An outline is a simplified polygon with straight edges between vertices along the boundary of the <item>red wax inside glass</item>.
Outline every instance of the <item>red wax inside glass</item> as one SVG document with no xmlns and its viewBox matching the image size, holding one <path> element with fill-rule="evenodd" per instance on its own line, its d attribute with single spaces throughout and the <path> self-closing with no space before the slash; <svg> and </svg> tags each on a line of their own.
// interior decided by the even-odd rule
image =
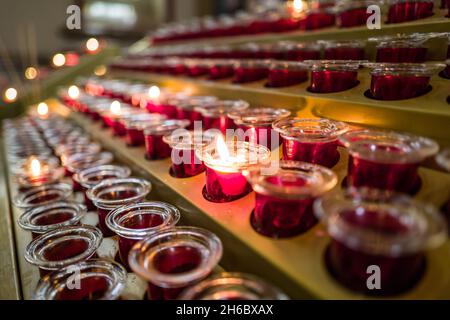
<svg viewBox="0 0 450 320">
<path fill-rule="evenodd" d="M 234 68 L 231 66 L 211 66 L 209 70 L 209 79 L 213 80 L 226 78 L 229 77 L 233 76 L 234 72 Z"/>
<path fill-rule="evenodd" d="M 177 112 L 176 119 L 181 120 L 190 120 L 190 126 L 186 127 L 189 131 L 190 130 L 194 129 L 194 122 L 197 121 L 201 121 L 202 117 L 201 113 L 194 110 L 186 109 L 180 108 L 182 107 L 177 107 Z"/>
<path fill-rule="evenodd" d="M 361 8 L 356 8 L 352 9 L 342 12 L 338 15 L 338 19 L 340 27 L 345 27 L 343 28 L 350 27 L 366 25 L 367 20 L 370 15 L 371 14 L 367 14 L 367 8 L 363 7 Z"/>
<path fill-rule="evenodd" d="M 297 61 L 312 60 L 316 60 L 320 59 L 320 51 L 318 50 L 297 49 L 296 49 L 292 49 L 285 52 L 282 58 L 286 60 Z"/>
<path fill-rule="evenodd" d="M 308 72 L 305 70 L 299 70 L 277 69 L 270 69 L 268 76 L 268 80 L 266 84 L 267 87 L 283 87 L 298 84 L 307 80 L 308 78 Z"/>
<path fill-rule="evenodd" d="M 56 300 L 97 300 L 103 297 L 108 290 L 109 286 L 109 282 L 105 277 L 93 276 L 83 277 L 80 280 L 80 285 L 79 289 L 75 287 L 70 289 L 65 286 L 59 291 L 55 297 Z"/>
<path fill-rule="evenodd" d="M 353 87 L 358 83 L 357 76 L 357 71 L 344 71 L 326 70 L 321 71 L 311 71 L 311 82 L 310 91 L 318 93 L 329 93 L 342 91 L 347 90 Z"/>
<path fill-rule="evenodd" d="M 306 30 L 312 30 L 319 29 L 332 26 L 335 24 L 335 15 L 333 14 L 328 13 L 324 12 L 319 12 L 317 13 L 311 13 L 306 17 L 306 21 L 304 21 L 304 26 Z"/>
<path fill-rule="evenodd" d="M 123 123 L 122 122 L 118 120 L 114 120 L 112 123 L 112 127 L 113 133 L 115 136 L 122 136 L 126 135 L 127 132 L 125 127 Z"/>
<path fill-rule="evenodd" d="M 187 72 L 188 76 L 192 77 L 196 77 L 204 75 L 208 72 L 208 68 L 204 67 L 203 67 L 198 66 L 188 67 Z"/>
<path fill-rule="evenodd" d="M 150 113 L 157 113 L 166 115 L 168 119 L 175 119 L 176 117 L 176 107 L 172 105 L 158 103 L 148 102 L 147 101 L 146 108 Z"/>
<path fill-rule="evenodd" d="M 263 79 L 267 77 L 268 75 L 268 68 L 262 67 L 256 67 L 252 68 L 248 67 L 238 67 L 234 69 L 234 72 L 233 83 L 243 83 L 255 81 Z"/>
<path fill-rule="evenodd" d="M 434 5 L 432 1 L 412 1 L 405 1 L 393 4 L 390 6 L 388 14 L 388 23 L 397 23 L 425 18 L 433 15 L 433 7 Z"/>
<path fill-rule="evenodd" d="M 271 125 L 267 126 L 262 125 L 260 126 L 256 126 L 238 125 L 238 128 L 243 130 L 246 133 L 244 141 L 250 142 L 265 146 L 272 150 L 272 135 L 273 133 L 278 135 L 279 134 L 272 129 Z M 275 148 L 281 144 L 281 139 L 279 139 L 279 143 L 273 147 Z"/>
<path fill-rule="evenodd" d="M 337 141 L 325 142 L 304 142 L 288 139 L 283 138 L 283 160 L 293 160 L 306 162 L 320 165 L 331 168 L 338 162 L 339 158 L 339 153 L 337 149 Z"/>
<path fill-rule="evenodd" d="M 29 200 L 29 203 L 35 205 L 48 202 L 50 201 L 54 201 L 60 198 L 60 195 L 55 193 L 51 193 L 49 194 L 45 194 L 41 195 Z"/>
<path fill-rule="evenodd" d="M 324 55 L 324 59 L 329 60 L 364 60 L 365 54 L 365 52 L 363 48 L 353 47 L 335 47 L 333 48 L 329 48 L 325 49 Z"/>
<path fill-rule="evenodd" d="M 204 116 L 203 119 L 203 124 L 204 130 L 212 129 L 218 129 L 224 134 L 226 134 L 226 129 L 235 129 L 236 127 L 234 121 L 226 116 L 227 115 L 223 115 L 216 117 Z"/>
<path fill-rule="evenodd" d="M 312 210 L 312 205 L 315 198 L 295 199 L 284 199 L 264 194 L 256 193 L 256 202 L 253 214 L 251 220 L 253 228 L 258 232 L 269 237 L 278 238 L 290 237 L 305 232 L 315 225 L 317 221 Z M 300 187 L 305 184 L 302 179 L 297 179 L 293 181 L 284 181 L 275 176 L 267 179 L 268 182 L 279 185 L 294 185 Z"/>
<path fill-rule="evenodd" d="M 202 260 L 202 255 L 198 248 L 193 247 L 186 245 L 181 245 L 162 250 L 155 255 L 153 263 L 155 267 L 159 272 L 167 274 L 173 274 L 175 275 L 193 270 L 199 266 Z M 148 292 L 150 300 L 175 300 L 177 297 L 186 286 L 174 288 L 163 288 L 151 283 L 150 282 Z"/>
<path fill-rule="evenodd" d="M 195 154 L 195 150 L 183 149 L 174 149 L 173 152 L 176 152 L 178 159 L 182 160 L 181 163 L 174 163 L 172 160 L 172 167 L 171 165 L 172 174 L 176 177 L 182 178 L 195 176 L 201 173 L 205 170 L 205 167 L 201 160 L 199 160 Z"/>
<path fill-rule="evenodd" d="M 372 75 L 371 86 L 371 93 L 374 98 L 382 100 L 392 100 L 413 98 L 425 92 L 429 85 L 430 77 L 428 76 L 410 76 L 388 75 Z"/>
<path fill-rule="evenodd" d="M 426 61 L 427 47 L 381 47 L 377 48 L 376 59 L 377 62 L 400 63 L 421 63 Z"/>
<path fill-rule="evenodd" d="M 146 159 L 150 160 L 163 159 L 169 157 L 171 154 L 171 150 L 170 146 L 163 141 L 163 136 L 161 135 L 145 135 L 145 143 L 146 153 L 145 155 Z"/>
<path fill-rule="evenodd" d="M 210 201 L 217 202 L 227 202 L 235 200 L 240 198 L 252 191 L 251 187 L 244 176 L 240 173 L 229 173 L 219 172 L 213 169 L 206 167 L 206 195 Z"/>
<path fill-rule="evenodd" d="M 331 242 L 327 255 L 327 261 L 329 269 L 336 279 L 344 285 L 354 290 L 374 295 L 386 295 L 400 293 L 412 287 L 420 278 L 424 270 L 425 264 L 424 254 L 421 252 L 398 257 L 393 257 L 366 253 L 349 247 L 334 238 Z M 372 230 L 387 235 L 401 234 L 407 232 L 407 227 L 394 216 L 374 211 L 363 210 L 343 212 L 342 218 L 352 224 L 368 230 Z M 369 290 L 367 286 L 367 281 L 368 277 L 367 268 L 372 265 L 377 265 L 380 269 L 381 283 L 381 290 Z"/>
<path fill-rule="evenodd" d="M 145 140 L 143 130 L 138 129 L 134 128 L 128 128 L 126 132 L 126 142 L 128 146 L 140 146 L 145 144 Z"/>
<path fill-rule="evenodd" d="M 74 213 L 67 212 L 47 213 L 43 212 L 43 213 L 33 219 L 33 224 L 39 226 L 44 226 L 62 223 L 71 219 L 74 217 Z"/>
<path fill-rule="evenodd" d="M 121 226 L 126 228 L 139 230 L 140 229 L 152 228 L 161 225 L 164 221 L 161 215 L 155 214 L 143 214 L 141 215 L 135 215 L 125 220 L 120 223 Z M 142 239 L 132 239 L 119 236 L 119 254 L 122 264 L 129 270 L 128 260 L 128 256 L 129 252 L 135 243 Z"/>
<path fill-rule="evenodd" d="M 414 192 L 420 182 L 417 170 L 418 168 L 418 163 L 398 163 L 379 163 L 359 158 L 355 156 L 350 156 L 349 161 L 347 181 L 350 186 L 364 186 L 386 190 L 394 190 L 400 192 L 409 193 Z"/>
</svg>

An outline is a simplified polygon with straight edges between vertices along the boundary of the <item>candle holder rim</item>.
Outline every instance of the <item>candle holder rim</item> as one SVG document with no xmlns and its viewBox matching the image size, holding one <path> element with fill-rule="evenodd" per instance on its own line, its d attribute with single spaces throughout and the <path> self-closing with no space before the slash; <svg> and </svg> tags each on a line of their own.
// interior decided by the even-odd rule
<svg viewBox="0 0 450 320">
<path fill-rule="evenodd" d="M 64 164 L 71 172 L 75 173 L 79 171 L 84 169 L 89 166 L 94 166 L 111 163 L 114 157 L 112 153 L 107 151 L 97 153 L 78 153 L 73 155 L 68 158 L 66 163 Z M 89 160 L 85 160 L 87 156 Z M 82 166 L 80 167 L 80 163 Z"/>
<path fill-rule="evenodd" d="M 440 70 L 446 67 L 446 65 L 442 63 L 429 63 L 425 64 L 417 63 L 375 63 L 364 63 L 364 66 L 371 69 L 371 75 L 399 75 L 430 76 Z"/>
<path fill-rule="evenodd" d="M 77 182 L 85 188 L 89 189 L 99 183 L 99 181 L 91 181 L 89 178 L 94 174 L 106 175 L 107 173 L 112 172 L 117 175 L 113 178 L 125 178 L 129 177 L 131 173 L 131 169 L 126 166 L 107 164 L 105 165 L 100 165 L 92 167 L 87 168 L 73 174 L 72 179 Z"/>
<path fill-rule="evenodd" d="M 170 120 L 165 120 L 162 122 L 154 125 L 146 126 L 143 128 L 145 136 L 146 135 L 165 135 L 178 129 L 182 129 L 187 127 L 192 122 L 189 120 L 185 119 L 181 120 L 169 119 Z"/>
<path fill-rule="evenodd" d="M 52 169 L 48 169 L 36 176 L 31 177 L 27 174 L 19 174 L 15 176 L 19 185 L 26 188 L 58 183 L 65 175 L 65 169 L 62 167 L 57 167 Z M 43 181 L 39 181 L 39 179 L 46 179 Z"/>
<path fill-rule="evenodd" d="M 25 192 L 17 194 L 14 198 L 13 202 L 16 207 L 25 209 L 28 208 L 40 206 L 54 202 L 63 200 L 69 198 L 72 194 L 72 186 L 66 183 L 54 183 L 56 184 L 45 185 L 31 188 Z M 59 191 L 59 195 L 60 195 L 59 199 L 55 200 L 50 200 L 42 202 L 38 204 L 33 204 L 29 201 L 34 199 L 41 193 L 47 191 Z"/>
<path fill-rule="evenodd" d="M 188 130 L 190 131 L 185 130 L 178 132 L 176 130 L 169 135 L 163 136 L 163 142 L 164 142 L 174 149 L 183 150 L 194 150 L 198 147 L 206 146 L 215 141 L 215 139 L 222 133 L 213 129 L 209 129 L 204 131 Z M 187 138 L 184 140 L 177 140 L 177 138 Z"/>
<path fill-rule="evenodd" d="M 272 125 L 273 122 L 282 118 L 285 118 L 291 115 L 291 111 L 286 109 L 280 108 L 261 107 L 259 108 L 250 108 L 243 110 L 233 111 L 229 112 L 227 116 L 233 120 L 238 125 L 261 125 L 265 124 L 268 125 Z"/>
<path fill-rule="evenodd" d="M 311 71 L 324 71 L 328 70 L 333 71 L 357 71 L 364 63 L 368 63 L 368 60 L 305 60 L 302 62 L 309 66 Z"/>
<path fill-rule="evenodd" d="M 213 117 L 222 115 L 226 114 L 231 111 L 236 110 L 246 110 L 249 106 L 249 102 L 242 100 L 218 100 L 209 104 L 202 104 L 204 105 L 194 107 L 194 110 L 201 113 L 205 117 Z"/>
</svg>

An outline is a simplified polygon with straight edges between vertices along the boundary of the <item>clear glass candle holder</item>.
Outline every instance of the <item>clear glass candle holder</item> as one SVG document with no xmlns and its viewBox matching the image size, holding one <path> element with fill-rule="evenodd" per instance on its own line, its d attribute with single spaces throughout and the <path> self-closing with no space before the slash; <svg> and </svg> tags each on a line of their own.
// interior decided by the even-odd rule
<svg viewBox="0 0 450 320">
<path fill-rule="evenodd" d="M 234 66 L 236 62 L 236 61 L 228 59 L 227 60 L 221 59 L 213 59 L 215 60 L 210 60 L 210 63 L 208 73 L 208 79 L 211 80 L 216 80 L 228 78 L 233 76 L 234 74 Z"/>
<path fill-rule="evenodd" d="M 177 224 L 180 218 L 180 211 L 174 206 L 167 203 L 156 201 L 150 202 L 142 202 L 123 206 L 111 212 L 107 217 L 106 224 L 113 232 L 119 236 L 119 255 L 123 265 L 128 269 L 128 256 L 131 249 L 136 243 L 144 239 L 152 236 L 155 232 L 172 227 Z"/>
<path fill-rule="evenodd" d="M 267 79 L 265 86 L 277 88 L 278 87 L 283 87 L 295 85 L 303 82 L 308 79 L 308 66 L 300 62 L 288 61 L 275 61 L 275 60 L 271 62 Z"/>
<path fill-rule="evenodd" d="M 223 139 L 218 138 L 215 143 L 196 150 L 197 157 L 204 162 L 206 169 L 206 184 L 203 190 L 203 195 L 208 201 L 215 202 L 228 202 L 236 200 L 248 194 L 252 190 L 250 185 L 242 174 L 242 171 L 250 166 L 261 164 L 267 164 L 270 160 L 270 150 L 264 146 L 241 141 L 230 141 L 225 143 Z"/>
<path fill-rule="evenodd" d="M 387 2 L 391 5 L 389 7 L 387 23 L 398 23 L 426 18 L 431 16 L 435 13 L 433 12 L 434 4 L 433 0 L 391 0 Z"/>
<path fill-rule="evenodd" d="M 130 177 L 131 171 L 128 167 L 115 165 L 100 165 L 98 166 L 90 167 L 80 171 L 74 174 L 72 178 L 77 183 L 81 186 L 84 195 L 86 208 L 91 211 L 96 209 L 96 207 L 88 197 L 86 193 L 88 189 L 93 187 L 104 180 L 108 179 L 119 178 L 125 178 Z"/>
<path fill-rule="evenodd" d="M 39 173 L 35 174 L 28 172 L 22 173 L 15 176 L 19 189 L 19 192 L 23 192 L 28 190 L 31 188 L 36 187 L 43 186 L 60 182 L 65 176 L 65 169 L 62 167 L 55 167 L 53 168 L 45 168 L 41 169 Z"/>
<path fill-rule="evenodd" d="M 68 184 L 62 183 L 54 184 L 30 188 L 29 190 L 23 193 L 20 193 L 14 197 L 14 205 L 19 208 L 24 209 L 28 209 L 36 207 L 43 206 L 49 204 L 53 202 L 63 201 L 71 197 L 72 193 L 72 186 Z"/>
<path fill-rule="evenodd" d="M 62 228 L 52 230 L 38 237 L 27 245 L 25 253 L 25 260 L 31 264 L 38 267 L 40 272 L 41 278 L 51 272 L 89 259 L 95 256 L 98 248 L 102 240 L 102 235 L 100 230 L 91 226 L 67 226 Z"/>
<path fill-rule="evenodd" d="M 61 202 L 56 202 L 45 205 L 35 207 L 27 210 L 19 217 L 18 222 L 21 228 L 32 233 L 32 238 L 34 239 L 40 235 L 52 230 L 59 229 L 66 226 L 78 225 L 81 219 L 86 212 L 86 207 L 80 204 L 74 202 L 60 201 Z"/>
<path fill-rule="evenodd" d="M 320 59 L 321 53 L 321 46 L 316 42 L 308 42 L 302 43 L 290 41 L 280 41 L 274 48 L 276 51 L 276 58 L 280 60 L 297 61 L 312 60 L 316 60 Z"/>
<path fill-rule="evenodd" d="M 132 270 L 137 274 L 145 279 L 149 282 L 148 295 L 149 299 L 154 300 L 171 300 L 176 299 L 185 288 L 194 284 L 207 277 L 217 265 L 221 258 L 222 254 L 222 244 L 219 238 L 209 231 L 203 229 L 191 227 L 174 227 L 172 228 L 160 231 L 134 245 L 129 254 L 129 263 Z"/>
<path fill-rule="evenodd" d="M 176 119 L 181 120 L 190 120 L 190 125 L 186 128 L 190 130 L 194 129 L 195 121 L 202 121 L 202 117 L 201 113 L 195 110 L 196 107 L 204 105 L 208 105 L 218 100 L 218 98 L 214 96 L 193 96 L 181 101 L 176 104 L 176 111 L 177 109 Z"/>
<path fill-rule="evenodd" d="M 167 120 L 159 124 L 145 127 L 144 132 L 146 153 L 145 154 L 146 159 L 152 160 L 162 159 L 170 157 L 171 153 L 171 148 L 167 143 L 163 141 L 163 137 L 170 134 L 175 131 L 179 129 L 183 129 L 189 126 L 190 122 L 189 120 Z"/>
<path fill-rule="evenodd" d="M 163 137 L 163 141 L 171 147 L 171 156 L 172 164 L 170 170 L 171 175 L 178 178 L 184 178 L 196 176 L 204 171 L 205 167 L 202 161 L 195 155 L 195 150 L 200 147 L 206 146 L 214 141 L 218 133 L 214 132 L 186 131 L 176 133 L 175 132 L 170 135 Z"/>
<path fill-rule="evenodd" d="M 344 123 L 325 119 L 304 119 L 292 117 L 274 122 L 272 127 L 280 134 L 283 144 L 283 160 L 293 160 L 307 162 L 324 166 L 330 168 L 334 166 L 339 161 L 338 140 L 339 136 L 348 130 L 348 126 Z"/>
<path fill-rule="evenodd" d="M 343 1 L 338 3 L 336 7 L 336 24 L 342 28 L 346 28 L 366 25 L 367 21 L 371 14 L 367 13 L 367 9 L 369 5 L 381 4 L 381 1 L 361 0 L 354 1 Z"/>
<path fill-rule="evenodd" d="M 300 24 L 306 30 L 315 30 L 333 26 L 335 25 L 336 19 L 334 11 L 329 8 L 322 8 L 318 9 L 311 9 L 306 12 L 306 16 Z"/>
<path fill-rule="evenodd" d="M 271 150 L 278 148 L 281 142 L 278 136 L 278 133 L 272 129 L 272 124 L 276 121 L 287 117 L 291 114 L 290 110 L 274 108 L 251 108 L 241 111 L 231 111 L 227 116 L 233 120 L 237 128 L 236 134 L 239 140 L 255 143 L 265 146 Z"/>
<path fill-rule="evenodd" d="M 354 130 L 340 136 L 339 141 L 349 150 L 349 156 L 347 182 L 347 186 L 360 187 L 367 187 L 409 193 L 414 193 L 420 188 L 421 182 L 418 172 L 418 168 L 421 162 L 426 158 L 432 156 L 438 152 L 439 147 L 437 143 L 430 139 L 413 135 L 388 131 L 362 130 Z"/>
<path fill-rule="evenodd" d="M 150 126 L 161 123 L 167 119 L 166 115 L 155 113 L 148 114 L 141 114 L 132 116 L 124 119 L 123 123 L 126 130 L 126 135 L 125 139 L 128 146 L 141 146 L 145 144 L 144 129 L 146 126 Z"/>
<path fill-rule="evenodd" d="M 74 143 L 60 144 L 54 149 L 55 154 L 59 157 L 62 158 L 62 162 L 65 162 L 66 159 L 72 155 L 78 153 L 97 153 L 101 151 L 101 147 L 100 144 L 93 142 L 86 143 L 82 142 L 78 143 Z"/>
<path fill-rule="evenodd" d="M 209 104 L 204 104 L 200 106 L 195 107 L 194 110 L 201 113 L 203 121 L 203 130 L 215 129 L 219 129 L 222 134 L 226 134 L 226 129 L 236 129 L 234 122 L 226 115 L 230 112 L 237 111 L 243 111 L 249 107 L 249 103 L 245 101 L 241 100 L 218 100 Z"/>
<path fill-rule="evenodd" d="M 179 300 L 264 300 L 287 300 L 289 299 L 282 291 L 260 278 L 253 275 L 241 273 L 231 273 L 226 272 L 214 275 L 204 280 L 199 283 L 188 288 L 180 295 Z"/>
<path fill-rule="evenodd" d="M 407 196 L 379 190 L 362 188 L 364 189 L 349 189 L 341 193 L 331 193 L 316 201 L 314 205 L 315 212 L 318 217 L 325 225 L 331 238 L 330 244 L 326 253 L 326 263 L 330 272 L 338 282 L 350 289 L 370 295 L 392 295 L 402 293 L 416 285 L 421 279 L 426 267 L 425 251 L 439 246 L 444 243 L 447 238 L 447 230 L 444 222 L 435 208 L 430 205 L 421 203 Z M 367 271 L 370 266 L 379 266 L 381 288 L 377 290 L 370 290 L 367 285 L 368 276 Z"/>
<path fill-rule="evenodd" d="M 329 191 L 337 185 L 337 176 L 331 170 L 324 167 L 303 162 L 293 161 L 280 161 L 278 168 L 268 173 L 262 168 L 253 167 L 243 172 L 252 186 L 256 196 L 256 202 L 251 218 L 251 223 L 254 229 L 259 233 L 272 238 L 282 238 L 291 237 L 306 232 L 315 225 L 317 221 L 312 210 L 312 205 L 316 198 Z"/>
<path fill-rule="evenodd" d="M 186 67 L 186 72 L 187 76 L 192 77 L 197 77 L 202 76 L 207 74 L 208 70 L 208 65 L 204 60 L 198 59 L 185 59 L 184 63 Z"/>
<path fill-rule="evenodd" d="M 111 163 L 113 160 L 113 154 L 110 152 L 101 152 L 99 153 L 78 153 L 71 156 L 67 158 L 67 160 L 63 163 L 70 175 L 72 175 L 84 169 L 95 166 L 107 164 Z"/>
<path fill-rule="evenodd" d="M 47 276 L 40 280 L 33 294 L 33 300 L 118 300 L 126 285 L 127 274 L 125 269 L 117 263 L 110 261 L 96 259 L 93 259 L 63 268 Z M 80 288 L 69 286 L 73 282 L 74 269 L 79 271 L 80 279 Z"/>
<path fill-rule="evenodd" d="M 94 204 L 98 208 L 99 223 L 99 227 L 102 231 L 104 236 L 111 236 L 115 234 L 110 230 L 106 224 L 106 217 L 111 211 L 128 204 L 142 201 L 150 193 L 152 186 L 150 182 L 144 179 L 132 178 L 116 178 L 114 179 L 107 179 L 87 190 L 86 195 Z"/>
<path fill-rule="evenodd" d="M 376 43 L 376 62 L 395 63 L 421 63 L 426 61 L 427 53 L 428 49 L 425 45 L 425 41 L 429 38 L 421 34 L 420 36 L 412 34 L 414 35 L 386 36 L 375 38 L 369 38 L 369 41 Z"/>
<path fill-rule="evenodd" d="M 308 60 L 304 62 L 310 65 L 311 77 L 309 91 L 316 93 L 330 93 L 344 91 L 352 88 L 359 84 L 358 75 L 358 70 L 362 62 L 354 60 Z"/>
<path fill-rule="evenodd" d="M 365 48 L 366 42 L 362 40 L 358 40 L 338 41 L 326 40 L 328 41 L 320 41 L 323 47 L 324 51 L 324 59 L 327 60 L 358 60 L 356 61 L 364 60 L 365 56 Z"/>
<path fill-rule="evenodd" d="M 240 60 L 235 63 L 234 68 L 234 74 L 232 82 L 235 83 L 244 83 L 251 82 L 264 79 L 268 76 L 268 73 L 270 64 L 270 60 L 255 60 L 249 59 L 247 60 Z"/>
<path fill-rule="evenodd" d="M 413 98 L 426 93 L 430 90 L 430 82 L 431 76 L 444 68 L 444 64 L 437 63 L 423 64 L 369 63 L 365 65 L 373 70 L 371 72 L 371 77 L 370 97 L 375 99 L 384 100 L 397 100 Z"/>
</svg>

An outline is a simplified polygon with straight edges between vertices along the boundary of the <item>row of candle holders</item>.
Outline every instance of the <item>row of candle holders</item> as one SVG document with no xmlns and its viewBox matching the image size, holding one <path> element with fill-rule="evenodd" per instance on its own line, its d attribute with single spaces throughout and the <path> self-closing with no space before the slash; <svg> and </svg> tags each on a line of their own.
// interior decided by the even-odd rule
<svg viewBox="0 0 450 320">
<path fill-rule="evenodd" d="M 447 58 L 450 58 L 449 41 L 450 32 L 432 32 L 424 33 L 400 34 L 389 36 L 372 37 L 366 40 L 321 40 L 309 42 L 280 41 L 273 43 L 248 43 L 236 46 L 226 45 L 176 45 L 164 47 L 151 47 L 136 53 L 130 53 L 125 56 L 132 63 L 134 62 L 136 67 L 145 62 L 139 61 L 148 58 L 187 58 L 210 59 L 271 59 L 293 61 L 316 60 L 324 59 L 329 60 L 362 60 L 367 58 L 372 45 L 376 47 L 375 61 L 393 63 L 424 63 L 427 59 L 431 40 L 438 41 L 441 49 L 447 43 Z"/>
<path fill-rule="evenodd" d="M 395 294 L 411 288 L 420 278 L 425 266 L 423 252 L 430 243 L 443 243 L 446 239 L 446 224 L 444 218 L 450 216 L 447 210 L 442 214 L 433 206 L 415 201 L 405 194 L 413 195 L 422 187 L 418 169 L 422 161 L 438 153 L 438 145 L 433 140 L 404 133 L 369 130 L 349 130 L 344 123 L 323 119 L 301 119 L 289 117 L 289 110 L 265 108 L 250 108 L 242 101 L 222 101 L 212 97 L 187 96 L 161 91 L 159 97 L 151 99 L 147 94 L 137 105 L 142 107 L 121 106 L 120 112 L 112 112 L 118 101 L 104 99 L 129 97 L 122 83 L 111 91 L 109 85 L 103 87 L 102 98 L 81 95 L 75 100 L 64 94 L 63 99 L 73 110 L 80 111 L 90 118 L 100 120 L 118 136 L 125 136 L 127 140 L 138 130 L 141 137 L 139 145 L 145 145 L 146 159 L 153 160 L 172 157 L 171 175 L 180 178 L 190 177 L 205 171 L 206 184 L 201 193 L 209 201 L 223 203 L 237 200 L 254 190 L 256 195 L 250 222 L 255 231 L 265 236 L 276 238 L 292 237 L 308 231 L 317 223 L 317 216 L 324 222 L 332 239 L 326 255 L 326 264 L 332 275 L 346 287 L 369 294 Z M 328 192 L 337 186 L 337 177 L 330 169 L 339 159 L 338 145 L 345 147 L 350 153 L 347 177 L 344 185 L 350 187 L 338 195 Z M 189 126 L 189 117 L 161 121 L 161 115 L 170 118 L 169 110 L 182 110 L 185 117 L 185 105 L 193 107 L 197 119 L 206 131 L 191 131 L 179 130 Z M 368 265 L 380 265 L 385 283 L 380 293 L 367 290 L 365 276 Z M 268 172 L 271 154 L 279 145 L 279 136 L 281 136 L 283 159 Z M 248 135 L 225 140 L 221 135 L 225 129 L 239 128 Z M 443 152 L 439 158 L 441 164 L 449 166 L 448 152 Z M 132 119 L 146 118 L 137 125 Z M 156 116 L 159 122 L 156 126 L 151 118 Z M 426 221 L 424 230 L 418 225 Z M 381 245 L 372 246 L 374 240 Z M 97 81 L 94 86 L 103 85 Z"/>
<path fill-rule="evenodd" d="M 126 288 L 127 272 L 131 270 L 148 281 L 148 299 L 185 299 L 287 299 L 286 295 L 260 278 L 247 274 L 231 273 L 212 274 L 222 257 L 222 245 L 219 238 L 207 230 L 199 228 L 176 226 L 182 214 L 174 205 L 157 201 L 144 201 L 153 186 L 147 180 L 129 177 L 132 171 L 127 167 L 111 164 L 113 158 L 111 153 L 101 151 L 100 145 L 91 141 L 86 134 L 58 116 L 51 114 L 42 119 L 31 116 L 12 121 L 5 121 L 5 138 L 8 149 L 8 161 L 18 187 L 18 193 L 14 199 L 14 204 L 25 211 L 18 219 L 19 226 L 32 233 L 32 240 L 25 249 L 25 260 L 39 268 L 41 278 L 32 298 L 50 300 L 119 299 Z M 118 235 L 119 263 L 99 257 L 97 253 L 103 237 Z M 83 224 L 82 220 L 88 209 L 98 211 L 99 228 Z M 80 190 L 85 194 L 84 204 L 71 200 L 73 192 Z M 74 274 L 79 276 L 79 286 L 73 286 Z M 63 180 L 69 177 L 73 180 L 72 186 Z"/>
<path fill-rule="evenodd" d="M 426 18 L 435 14 L 434 0 L 390 0 L 386 1 L 348 0 L 340 1 L 313 1 L 308 2 L 300 1 L 288 2 L 274 6 L 271 1 L 272 6 L 260 7 L 255 13 L 245 12 L 240 12 L 234 16 L 221 16 L 217 18 L 207 17 L 184 23 L 177 23 L 164 25 L 151 34 L 151 41 L 156 44 L 204 38 L 225 37 L 244 35 L 251 35 L 272 32 L 302 31 L 314 30 L 336 26 L 343 28 L 359 26 L 365 26 L 373 11 L 368 11 L 368 7 L 372 5 L 378 6 L 383 14 L 380 18 L 387 23 L 398 23 Z M 442 0 L 438 8 L 450 10 L 449 0 Z"/>
</svg>

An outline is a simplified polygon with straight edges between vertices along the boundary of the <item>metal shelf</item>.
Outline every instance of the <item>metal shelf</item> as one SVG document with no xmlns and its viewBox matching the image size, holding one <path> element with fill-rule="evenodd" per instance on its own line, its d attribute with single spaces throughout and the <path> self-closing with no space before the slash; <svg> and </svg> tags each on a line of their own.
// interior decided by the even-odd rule
<svg viewBox="0 0 450 320">
<path fill-rule="evenodd" d="M 261 236 L 250 227 L 249 219 L 254 203 L 254 193 L 234 202 L 223 204 L 212 203 L 205 200 L 201 193 L 204 183 L 204 174 L 184 179 L 177 179 L 169 176 L 170 159 L 154 161 L 146 161 L 142 147 L 134 148 L 127 147 L 123 139 L 112 136 L 111 132 L 81 115 L 72 112 L 61 104 L 53 102 L 53 110 L 73 120 L 88 132 L 106 148 L 112 151 L 118 159 L 137 168 L 142 175 L 150 178 L 155 187 L 153 195 L 177 205 L 182 211 L 184 223 L 205 227 L 216 233 L 223 241 L 225 254 L 221 264 L 226 270 L 250 272 L 266 278 L 280 287 L 293 298 L 352 299 L 363 299 L 368 297 L 350 291 L 339 285 L 329 274 L 324 266 L 323 257 L 329 239 L 323 226 L 319 224 L 304 234 L 293 238 L 277 240 Z M 450 245 L 449 241 L 439 249 L 427 253 L 428 261 L 428 269 L 420 283 L 411 291 L 393 298 L 425 299 L 450 299 L 450 273 L 448 266 L 450 259 L 448 252 Z M 420 172 L 423 182 L 423 187 L 416 197 L 440 205 L 446 201 L 447 194 L 441 190 L 450 190 L 450 176 L 433 170 L 421 168 Z M 333 169 L 342 181 L 346 171 L 346 158 L 345 151 L 341 150 L 341 161 Z"/>
</svg>

